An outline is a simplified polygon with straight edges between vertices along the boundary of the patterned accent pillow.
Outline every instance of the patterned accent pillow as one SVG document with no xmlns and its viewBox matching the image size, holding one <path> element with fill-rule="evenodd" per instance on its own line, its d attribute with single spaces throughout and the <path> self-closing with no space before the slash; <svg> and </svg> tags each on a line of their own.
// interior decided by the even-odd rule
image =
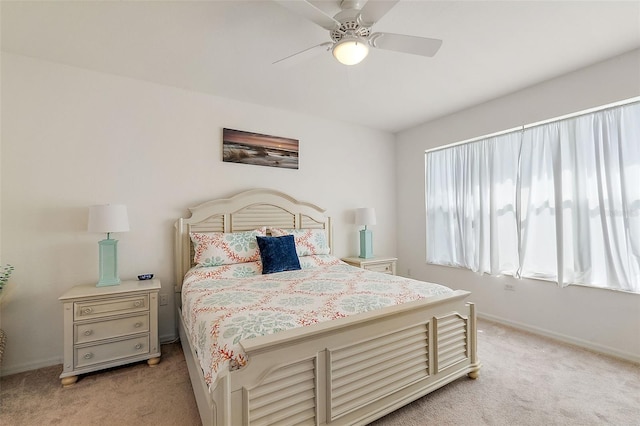
<svg viewBox="0 0 640 426">
<path fill-rule="evenodd" d="M 313 255 L 325 255 L 330 253 L 330 247 L 329 247 L 325 230 L 321 229 L 292 229 L 270 228 L 271 235 L 276 236 L 293 235 L 295 240 L 296 250 L 299 257 Z"/>
<path fill-rule="evenodd" d="M 256 239 L 257 236 L 266 236 L 266 229 L 265 227 L 251 231 L 231 233 L 190 233 L 191 240 L 194 244 L 194 248 L 195 252 L 194 261 L 197 265 L 204 266 L 216 266 L 252 262 L 260 260 L 260 255 Z"/>
</svg>

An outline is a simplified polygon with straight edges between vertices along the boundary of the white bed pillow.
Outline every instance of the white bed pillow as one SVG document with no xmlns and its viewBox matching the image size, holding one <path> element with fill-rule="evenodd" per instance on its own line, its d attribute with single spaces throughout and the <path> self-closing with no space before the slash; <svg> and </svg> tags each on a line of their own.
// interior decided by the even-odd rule
<svg viewBox="0 0 640 426">
<path fill-rule="evenodd" d="M 252 231 L 229 233 L 190 233 L 190 237 L 194 245 L 195 252 L 194 261 L 197 265 L 204 266 L 216 266 L 260 261 L 260 254 L 257 243 L 256 236 L 266 236 L 266 226 Z"/>
<path fill-rule="evenodd" d="M 313 255 L 326 255 L 330 253 L 330 248 L 328 244 L 327 236 L 325 230 L 321 229 L 292 229 L 270 228 L 271 235 L 276 236 L 293 235 L 295 240 L 296 250 L 299 257 Z"/>
<path fill-rule="evenodd" d="M 332 255 L 309 255 L 307 256 L 299 257 L 299 261 L 302 269 L 312 268 L 320 266 L 327 266 L 345 263 L 336 257 Z"/>
</svg>

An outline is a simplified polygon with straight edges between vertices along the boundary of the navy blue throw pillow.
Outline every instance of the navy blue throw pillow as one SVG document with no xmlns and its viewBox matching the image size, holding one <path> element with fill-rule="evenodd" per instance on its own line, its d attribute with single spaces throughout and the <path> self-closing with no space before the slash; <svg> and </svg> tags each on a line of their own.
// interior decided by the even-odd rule
<svg viewBox="0 0 640 426">
<path fill-rule="evenodd" d="M 262 264 L 262 274 L 268 274 L 278 272 L 296 270 L 302 269 L 301 268 L 296 250 L 294 237 L 292 234 L 278 237 L 269 237 L 257 236 L 257 242 L 259 247 Z"/>
</svg>

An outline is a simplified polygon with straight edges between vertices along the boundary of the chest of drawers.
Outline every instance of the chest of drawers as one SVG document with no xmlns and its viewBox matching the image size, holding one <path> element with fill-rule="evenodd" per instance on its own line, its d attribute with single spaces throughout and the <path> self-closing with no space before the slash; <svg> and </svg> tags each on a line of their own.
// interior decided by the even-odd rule
<svg viewBox="0 0 640 426">
<path fill-rule="evenodd" d="M 158 340 L 158 294 L 162 284 L 158 279 L 144 281 L 124 281 L 118 286 L 97 287 L 93 284 L 74 287 L 59 298 L 63 304 L 64 318 L 64 354 L 63 371 L 60 376 L 63 386 L 70 386 L 77 381 L 78 375 L 133 362 L 145 360 L 152 366 L 160 362 L 160 346 Z"/>
</svg>

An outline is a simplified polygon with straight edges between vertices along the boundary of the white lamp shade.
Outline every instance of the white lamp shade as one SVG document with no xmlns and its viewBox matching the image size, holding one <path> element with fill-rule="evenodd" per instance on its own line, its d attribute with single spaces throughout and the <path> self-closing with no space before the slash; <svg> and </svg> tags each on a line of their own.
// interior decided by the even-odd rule
<svg viewBox="0 0 640 426">
<path fill-rule="evenodd" d="M 348 38 L 340 41 L 334 46 L 332 52 L 334 57 L 341 63 L 345 65 L 355 65 L 361 62 L 368 55 L 369 49 L 365 41 L 357 38 Z"/>
<path fill-rule="evenodd" d="M 372 225 L 376 225 L 376 216 L 374 208 L 357 208 L 355 214 L 355 221 L 356 225 L 365 226 Z"/>
<path fill-rule="evenodd" d="M 118 204 L 110 204 L 106 205 L 98 205 L 90 207 L 89 212 L 88 231 L 91 232 L 101 233 L 124 232 L 129 231 L 129 225 L 126 205 Z"/>
</svg>

